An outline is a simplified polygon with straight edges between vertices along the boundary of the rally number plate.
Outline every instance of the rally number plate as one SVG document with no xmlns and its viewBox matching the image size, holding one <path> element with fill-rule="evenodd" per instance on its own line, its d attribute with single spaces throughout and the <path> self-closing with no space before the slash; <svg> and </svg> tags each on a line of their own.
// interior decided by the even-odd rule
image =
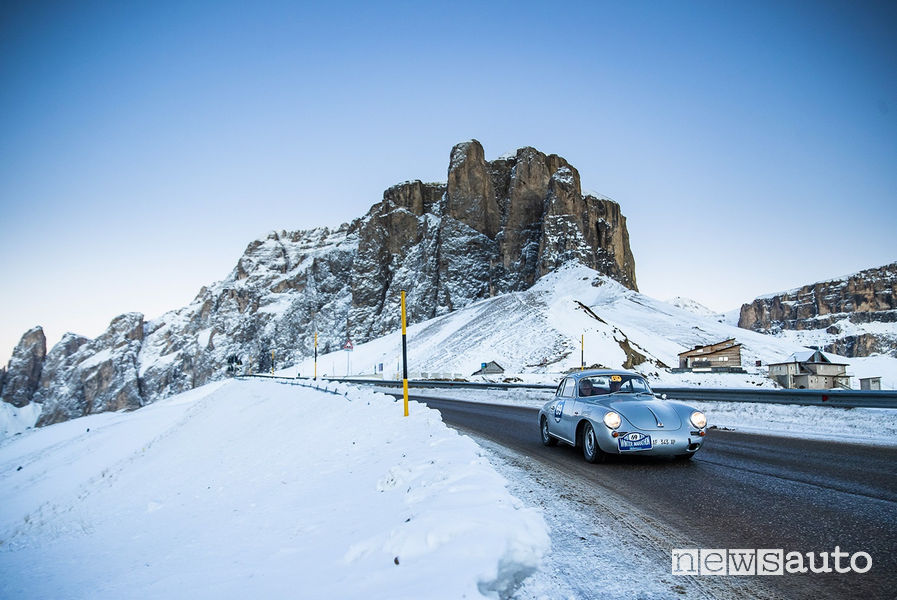
<svg viewBox="0 0 897 600">
<path fill-rule="evenodd" d="M 625 435 L 618 439 L 618 443 L 620 451 L 644 450 L 652 448 L 652 441 L 650 435 L 633 432 Z"/>
</svg>

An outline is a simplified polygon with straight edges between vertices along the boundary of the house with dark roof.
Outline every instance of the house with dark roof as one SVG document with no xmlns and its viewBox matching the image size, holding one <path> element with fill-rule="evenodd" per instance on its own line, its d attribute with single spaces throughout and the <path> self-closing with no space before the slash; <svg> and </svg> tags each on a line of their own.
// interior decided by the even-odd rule
<svg viewBox="0 0 897 600">
<path fill-rule="evenodd" d="M 480 375 L 499 374 L 503 374 L 506 370 L 494 361 L 489 361 L 491 362 L 481 364 L 481 369 L 480 369 L 471 375 Z"/>
<path fill-rule="evenodd" d="M 848 364 L 837 362 L 837 358 L 817 349 L 794 353 L 785 362 L 769 364 L 769 377 L 785 388 L 796 389 L 832 389 L 837 388 L 850 389 L 850 377 L 846 372 Z"/>
<path fill-rule="evenodd" d="M 703 346 L 696 346 L 692 349 L 679 354 L 679 368 L 672 371 L 677 372 L 744 372 L 741 363 L 741 349 L 742 345 L 733 338 L 712 344 Z"/>
</svg>

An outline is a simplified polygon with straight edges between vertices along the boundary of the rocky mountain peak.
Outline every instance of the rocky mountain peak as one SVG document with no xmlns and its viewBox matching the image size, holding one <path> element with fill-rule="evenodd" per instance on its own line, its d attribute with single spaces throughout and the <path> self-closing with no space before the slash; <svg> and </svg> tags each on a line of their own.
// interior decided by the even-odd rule
<svg viewBox="0 0 897 600">
<path fill-rule="evenodd" d="M 25 332 L 16 346 L 7 367 L 0 396 L 7 402 L 17 407 L 22 407 L 29 403 L 38 385 L 44 360 L 47 353 L 45 333 L 39 325 Z"/>
<path fill-rule="evenodd" d="M 500 213 L 493 188 L 489 165 L 485 158 L 483 147 L 476 139 L 453 146 L 450 156 L 446 200 L 446 214 L 491 239 L 497 235 L 500 225 Z"/>
<path fill-rule="evenodd" d="M 223 280 L 204 287 L 189 305 L 147 322 L 138 312 L 121 315 L 95 340 L 68 335 L 47 354 L 23 349 L 18 354 L 37 357 L 38 370 L 23 380 L 24 367 L 8 368 L 4 388 L 17 389 L 18 402 L 42 402 L 41 425 L 95 412 L 133 407 L 219 379 L 235 369 L 259 371 L 284 366 L 311 354 L 315 331 L 321 353 L 340 348 L 349 337 L 358 344 L 396 330 L 400 326 L 399 291 L 405 290 L 410 324 L 441 315 L 494 295 L 528 289 L 538 278 L 573 259 L 636 290 L 635 268 L 624 217 L 615 201 L 581 193 L 579 172 L 562 157 L 525 146 L 511 155 L 488 161 L 481 143 L 472 139 L 451 148 L 445 184 L 411 180 L 389 187 L 364 216 L 334 229 L 324 227 L 301 231 L 275 231 L 250 243 L 230 274 Z"/>
<path fill-rule="evenodd" d="M 397 209 L 404 209 L 419 217 L 426 213 L 436 213 L 440 211 L 439 205 L 446 188 L 445 184 L 435 183 L 424 183 L 419 180 L 414 180 L 395 185 L 389 188 L 384 192 L 382 202 L 373 207 L 379 207 L 381 215 L 385 215 Z"/>
</svg>

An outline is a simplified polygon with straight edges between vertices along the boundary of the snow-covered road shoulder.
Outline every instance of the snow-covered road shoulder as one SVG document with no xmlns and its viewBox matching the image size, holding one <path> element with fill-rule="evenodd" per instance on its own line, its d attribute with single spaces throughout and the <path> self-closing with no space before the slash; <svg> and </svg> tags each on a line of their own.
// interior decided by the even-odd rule
<svg viewBox="0 0 897 600">
<path fill-rule="evenodd" d="M 519 503 L 473 441 L 444 426 L 438 412 L 412 402 L 410 418 L 403 418 L 400 404 L 381 394 L 340 385 L 340 395 L 261 380 L 214 383 L 133 412 L 95 415 L 25 433 L 0 447 L 0 597 L 216 597 L 462 598 L 506 596 L 538 567 L 551 542 L 542 514 Z"/>
</svg>

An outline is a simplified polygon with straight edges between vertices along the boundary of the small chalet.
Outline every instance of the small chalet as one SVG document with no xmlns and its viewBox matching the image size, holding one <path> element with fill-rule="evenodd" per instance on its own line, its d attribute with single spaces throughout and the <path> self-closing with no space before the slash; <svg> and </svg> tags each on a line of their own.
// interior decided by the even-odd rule
<svg viewBox="0 0 897 600">
<path fill-rule="evenodd" d="M 835 362 L 834 357 L 819 350 L 810 350 L 792 354 L 786 362 L 781 363 L 769 364 L 769 377 L 785 388 L 798 389 L 828 389 L 839 388 L 850 389 L 850 376 L 846 375 L 847 364 Z"/>
<path fill-rule="evenodd" d="M 506 370 L 494 361 L 491 361 L 487 363 L 482 363 L 481 367 L 482 368 L 472 374 L 473 375 L 484 375 L 503 374 Z"/>
<path fill-rule="evenodd" d="M 676 372 L 743 372 L 741 364 L 741 345 L 734 338 L 713 344 L 704 346 L 697 346 L 690 350 L 679 354 L 679 367 Z"/>
<path fill-rule="evenodd" d="M 881 390 L 881 377 L 869 377 L 865 378 L 860 378 L 860 389 L 867 391 L 877 390 Z"/>
</svg>

